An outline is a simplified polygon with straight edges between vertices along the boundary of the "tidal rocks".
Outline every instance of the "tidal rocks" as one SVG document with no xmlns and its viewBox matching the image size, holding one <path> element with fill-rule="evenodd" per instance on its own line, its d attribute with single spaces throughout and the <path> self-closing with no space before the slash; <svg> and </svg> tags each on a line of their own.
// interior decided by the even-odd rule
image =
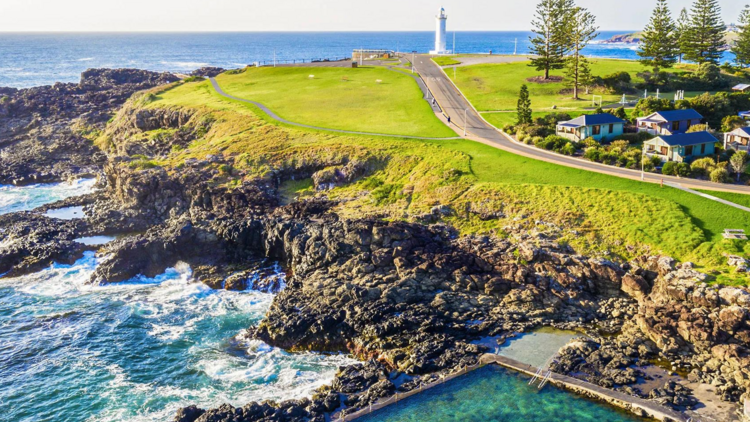
<svg viewBox="0 0 750 422">
<path fill-rule="evenodd" d="M 91 138 L 101 130 L 114 112 L 135 92 L 178 80 L 174 75 L 130 69 L 92 69 L 84 72 L 79 84 L 61 84 L 17 90 L 4 88 L 0 94 L 0 147 L 4 150 L 0 157 L 0 184 L 25 184 L 62 181 L 72 177 L 99 174 L 108 158 L 92 144 Z"/>
</svg>

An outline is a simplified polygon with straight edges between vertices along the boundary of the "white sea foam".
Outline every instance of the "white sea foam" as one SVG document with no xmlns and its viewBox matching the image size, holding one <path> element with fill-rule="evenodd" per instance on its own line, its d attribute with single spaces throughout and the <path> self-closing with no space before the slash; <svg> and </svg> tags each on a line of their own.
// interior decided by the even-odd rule
<svg viewBox="0 0 750 422">
<path fill-rule="evenodd" d="M 182 70 L 190 70 L 197 69 L 203 67 L 209 66 L 209 63 L 204 62 L 174 61 L 162 61 L 161 64 L 175 69 Z"/>
<path fill-rule="evenodd" d="M 96 58 L 93 57 L 88 57 L 84 58 L 81 58 L 77 60 L 77 61 L 81 62 L 92 61 Z"/>
<path fill-rule="evenodd" d="M 95 179 L 79 179 L 72 182 L 67 182 L 52 184 L 43 184 L 19 187 L 6 185 L 0 185 L 0 215 L 12 212 L 31 210 L 42 205 L 64 199 L 70 197 L 83 195 L 92 192 L 96 181 Z"/>
</svg>

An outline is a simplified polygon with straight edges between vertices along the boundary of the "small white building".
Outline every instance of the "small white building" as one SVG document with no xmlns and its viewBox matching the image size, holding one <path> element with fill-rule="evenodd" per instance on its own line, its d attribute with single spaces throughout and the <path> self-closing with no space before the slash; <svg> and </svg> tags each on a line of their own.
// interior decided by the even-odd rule
<svg viewBox="0 0 750 422">
<path fill-rule="evenodd" d="M 738 151 L 750 152 L 749 148 L 750 142 L 750 127 L 742 127 L 735 130 L 731 132 L 725 133 L 724 138 L 724 150 L 731 149 Z"/>
<path fill-rule="evenodd" d="M 438 16 L 436 16 L 436 23 L 435 50 L 431 51 L 430 50 L 430 54 L 443 55 L 452 53 L 446 48 L 447 36 L 447 15 L 443 7 L 439 12 Z"/>
</svg>

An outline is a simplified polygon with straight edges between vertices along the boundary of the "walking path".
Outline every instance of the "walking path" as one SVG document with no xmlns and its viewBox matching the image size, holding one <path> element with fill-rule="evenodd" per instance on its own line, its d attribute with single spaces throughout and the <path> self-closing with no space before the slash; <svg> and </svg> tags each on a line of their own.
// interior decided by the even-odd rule
<svg viewBox="0 0 750 422">
<path fill-rule="evenodd" d="M 419 55 L 415 60 L 414 65 L 444 112 L 459 129 L 457 132 L 462 132 L 465 126 L 468 135 L 466 138 L 512 153 L 526 157 L 574 168 L 635 180 L 641 180 L 641 171 L 615 167 L 562 155 L 517 142 L 485 121 L 480 114 L 464 96 L 445 72 L 426 55 Z M 662 182 L 676 184 L 686 188 L 711 190 L 746 194 L 750 194 L 750 186 L 728 185 L 693 179 L 686 179 L 649 173 L 644 173 L 643 181 L 657 184 Z"/>
<path fill-rule="evenodd" d="M 215 78 L 210 78 L 211 84 L 217 93 L 227 98 L 238 101 L 251 104 L 256 106 L 273 119 L 285 124 L 305 128 L 340 133 L 384 137 L 408 139 L 431 140 L 445 140 L 460 139 L 459 137 L 437 138 L 410 136 L 352 131 L 337 129 L 327 128 L 304 124 L 290 121 L 280 117 L 263 104 L 258 102 L 233 96 L 223 91 Z"/>
</svg>

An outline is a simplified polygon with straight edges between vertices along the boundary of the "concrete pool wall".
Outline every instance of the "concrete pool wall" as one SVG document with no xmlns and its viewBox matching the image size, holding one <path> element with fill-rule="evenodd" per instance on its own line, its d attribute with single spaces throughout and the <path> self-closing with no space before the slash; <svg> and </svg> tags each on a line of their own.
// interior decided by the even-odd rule
<svg viewBox="0 0 750 422">
<path fill-rule="evenodd" d="M 619 408 L 629 411 L 638 416 L 663 421 L 689 422 L 689 419 L 683 414 L 654 402 L 628 395 L 624 393 L 608 389 L 574 378 L 563 375 L 552 373 L 547 381 L 558 387 L 583 396 L 599 400 Z M 477 365 L 470 367 L 465 367 L 456 372 L 443 377 L 435 381 L 405 393 L 397 393 L 393 396 L 379 401 L 355 412 L 344 416 L 340 415 L 335 416 L 331 419 L 337 422 L 352 421 L 434 387 L 443 383 L 489 364 L 495 364 L 531 376 L 535 376 L 540 368 L 522 363 L 510 358 L 493 354 L 484 354 Z M 692 422 L 700 422 L 697 420 L 692 418 Z"/>
</svg>

